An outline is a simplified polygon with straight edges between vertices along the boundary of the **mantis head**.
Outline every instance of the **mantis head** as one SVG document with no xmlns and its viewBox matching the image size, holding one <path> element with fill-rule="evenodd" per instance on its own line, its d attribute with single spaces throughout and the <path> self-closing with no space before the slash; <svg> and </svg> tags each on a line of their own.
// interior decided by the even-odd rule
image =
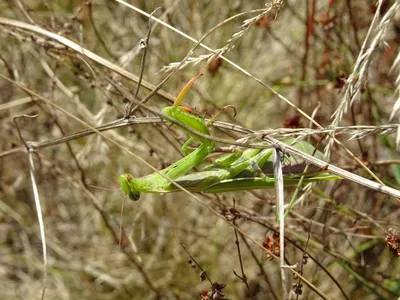
<svg viewBox="0 0 400 300">
<path fill-rule="evenodd" d="M 135 189 L 135 180 L 131 174 L 124 174 L 119 177 L 119 183 L 121 187 L 125 194 L 127 194 L 131 200 L 136 201 L 140 199 L 140 191 L 137 189 Z"/>
</svg>

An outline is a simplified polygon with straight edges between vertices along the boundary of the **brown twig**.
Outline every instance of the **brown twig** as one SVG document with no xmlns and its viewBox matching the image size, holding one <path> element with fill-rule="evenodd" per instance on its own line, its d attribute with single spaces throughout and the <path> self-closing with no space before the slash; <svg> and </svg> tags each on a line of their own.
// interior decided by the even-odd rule
<svg viewBox="0 0 400 300">
<path fill-rule="evenodd" d="M 236 223 L 236 218 L 237 220 L 236 214 L 231 222 L 235 225 L 234 228 L 235 240 L 235 244 L 237 249 L 240 266 L 241 272 L 241 276 L 239 276 L 233 269 L 233 272 L 235 275 L 237 277 L 244 283 L 248 291 L 251 298 L 252 299 L 254 299 L 254 296 L 252 291 L 248 283 L 247 277 L 245 274 L 241 252 L 238 236 L 238 234 L 237 230 L 238 226 Z M 235 205 L 236 201 L 237 200 L 233 199 L 233 208 L 235 211 Z"/>
</svg>

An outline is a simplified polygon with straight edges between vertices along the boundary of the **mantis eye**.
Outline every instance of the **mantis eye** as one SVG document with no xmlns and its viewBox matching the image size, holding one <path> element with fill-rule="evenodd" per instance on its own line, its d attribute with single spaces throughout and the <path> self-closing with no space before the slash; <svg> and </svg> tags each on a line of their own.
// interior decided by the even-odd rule
<svg viewBox="0 0 400 300">
<path fill-rule="evenodd" d="M 136 193 L 130 192 L 129 194 L 129 198 L 134 201 L 136 201 L 140 199 L 140 193 Z"/>
</svg>

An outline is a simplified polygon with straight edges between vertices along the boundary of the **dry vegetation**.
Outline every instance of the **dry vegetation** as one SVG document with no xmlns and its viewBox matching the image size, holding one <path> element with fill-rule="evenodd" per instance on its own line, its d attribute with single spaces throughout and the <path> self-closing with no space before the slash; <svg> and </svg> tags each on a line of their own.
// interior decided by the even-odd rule
<svg viewBox="0 0 400 300">
<path fill-rule="evenodd" d="M 395 0 L 287 0 L 279 10 L 280 0 L 272 8 L 261 1 L 224 1 L 144 0 L 132 1 L 136 8 L 154 14 L 160 23 L 118 1 L 108 0 L 0 0 L 0 265 L 1 299 L 40 299 L 45 281 L 45 299 L 202 299 L 214 281 L 227 286 L 214 285 L 214 292 L 222 289 L 226 299 L 283 299 L 280 264 L 269 251 L 279 255 L 279 225 L 275 216 L 275 195 L 273 190 L 189 196 L 183 192 L 163 195 L 145 194 L 138 202 L 124 201 L 116 179 L 121 173 L 130 172 L 138 177 L 154 172 L 145 162 L 160 170 L 183 156 L 179 149 L 186 137 L 182 131 L 163 124 L 158 116 L 141 107 L 128 122 L 123 117 L 136 92 L 139 74 L 144 73 L 137 99 L 142 100 L 169 74 L 173 74 L 145 104 L 156 111 L 169 104 L 188 80 L 200 71 L 212 52 L 200 46 L 184 60 L 195 45 L 192 39 L 205 37 L 204 44 L 213 49 L 219 49 L 229 61 L 217 60 L 186 96 L 185 102 L 199 114 L 214 115 L 223 105 L 234 104 L 239 112 L 235 119 L 227 112 L 219 119 L 254 131 L 274 128 L 268 133 L 303 136 L 327 155 L 327 162 L 396 189 L 400 188 L 400 161 L 396 148 L 397 114 L 400 83 L 400 3 Z M 338 180 L 310 187 L 285 221 L 285 261 L 294 267 L 285 271 L 290 299 L 394 299 L 400 296 L 400 247 L 399 200 L 348 180 Z M 40 200 L 47 250 L 46 276 L 44 272 L 42 241 L 35 202 L 35 186 Z M 239 132 L 214 126 L 213 135 L 234 141 L 245 136 Z M 336 136 L 342 146 L 320 128 L 343 128 Z M 294 188 L 286 190 L 288 202 Z M 200 266 L 209 277 L 200 276 Z M 180 61 L 185 68 L 177 70 Z M 146 46 L 150 25 L 152 29 Z"/>
</svg>

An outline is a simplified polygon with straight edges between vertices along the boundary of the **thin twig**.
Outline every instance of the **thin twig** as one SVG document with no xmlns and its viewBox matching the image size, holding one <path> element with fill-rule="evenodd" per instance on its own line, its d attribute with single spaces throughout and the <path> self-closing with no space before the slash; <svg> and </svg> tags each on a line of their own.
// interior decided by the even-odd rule
<svg viewBox="0 0 400 300">
<path fill-rule="evenodd" d="M 109 48 L 106 41 L 105 41 L 103 37 L 100 33 L 94 21 L 93 17 L 92 0 L 88 0 L 90 1 L 86 1 L 83 5 L 87 5 L 89 13 L 88 13 L 90 21 L 91 24 L 94 30 L 95 35 L 97 36 L 101 44 L 109 56 L 115 59 L 115 55 L 114 54 Z"/>
<path fill-rule="evenodd" d="M 210 277 L 209 277 L 207 273 L 201 266 L 194 258 L 187 249 L 185 245 L 182 243 L 180 243 L 180 244 L 185 251 L 189 256 L 190 258 L 202 272 L 201 274 L 206 277 L 210 284 L 211 285 L 213 284 Z"/>
<path fill-rule="evenodd" d="M 304 249 L 300 266 L 300 270 L 299 273 L 303 275 L 303 268 L 304 266 L 307 262 L 306 252 L 308 245 L 309 241 L 311 237 L 310 231 L 311 231 L 312 222 L 310 222 L 309 227 L 307 233 L 307 240 Z M 296 300 L 298 300 L 300 294 L 298 293 L 296 293 Z M 300 285 L 300 278 L 298 281 L 298 285 Z"/>
<path fill-rule="evenodd" d="M 235 215 L 233 221 L 231 222 L 235 225 L 234 228 L 235 240 L 235 244 L 237 249 L 238 255 L 241 271 L 241 276 L 239 276 L 233 269 L 234 274 L 240 279 L 242 280 L 242 281 L 245 285 L 248 291 L 251 298 L 252 299 L 254 299 L 254 296 L 248 283 L 247 277 L 244 270 L 241 252 L 238 236 L 238 233 L 236 228 L 238 228 L 238 226 L 236 223 L 236 216 Z M 233 208 L 235 211 L 235 203 L 236 203 L 235 199 L 233 199 L 234 203 L 233 204 Z"/>
<path fill-rule="evenodd" d="M 309 0 L 305 0 L 306 4 L 305 6 L 306 12 L 305 11 L 306 19 L 306 28 L 304 42 L 305 43 L 304 48 L 304 52 L 303 56 L 301 60 L 301 81 L 305 83 L 307 76 L 307 70 L 308 58 L 310 50 L 310 42 L 312 35 L 314 31 L 313 26 L 314 28 L 315 8 L 315 0 L 313 2 L 312 8 L 310 13 Z M 298 105 L 301 109 L 303 107 L 304 87 L 300 86 L 298 93 Z"/>
<path fill-rule="evenodd" d="M 23 137 L 19 127 L 19 125 L 17 121 L 20 118 L 36 118 L 38 116 L 37 114 L 33 115 L 19 114 L 21 115 L 17 115 L 13 118 L 14 124 L 15 122 L 16 127 L 20 140 L 24 145 L 26 150 L 29 150 L 30 148 Z"/>
<path fill-rule="evenodd" d="M 146 38 L 145 40 L 141 40 L 139 44 L 139 47 L 143 49 L 143 54 L 141 62 L 141 66 L 139 80 L 138 79 L 136 90 L 134 95 L 134 99 L 137 99 L 141 84 L 145 67 L 146 58 L 149 45 L 149 41 L 151 33 L 152 27 L 152 20 L 153 19 L 149 18 L 149 26 Z M 139 106 L 137 104 L 134 108 L 135 102 L 132 101 L 129 106 L 129 107 L 126 112 L 125 119 L 128 118 L 133 115 L 133 113 L 137 110 Z M 152 15 L 160 8 L 156 8 L 151 14 Z"/>
</svg>

